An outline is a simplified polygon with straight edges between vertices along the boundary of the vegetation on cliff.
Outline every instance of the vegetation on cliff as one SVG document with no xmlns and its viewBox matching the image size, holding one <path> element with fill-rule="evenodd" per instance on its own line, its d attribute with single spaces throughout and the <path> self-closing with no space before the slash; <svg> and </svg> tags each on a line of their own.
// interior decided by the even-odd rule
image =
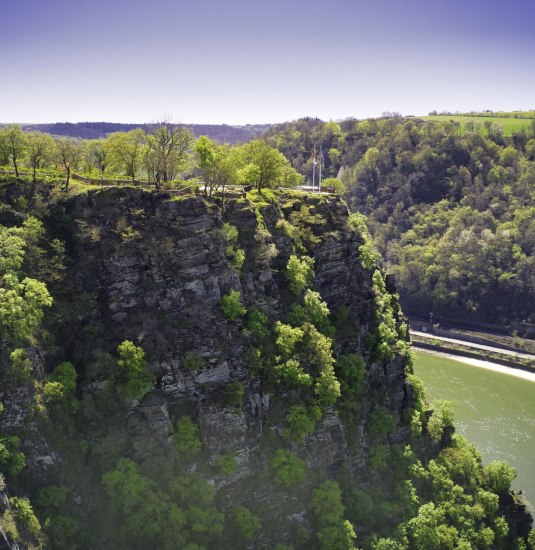
<svg viewBox="0 0 535 550">
<path fill-rule="evenodd" d="M 175 202 L 166 195 L 133 188 L 93 190 L 72 197 L 18 180 L 3 185 L 1 290 L 12 291 L 12 278 L 36 283 L 15 288 L 17 308 L 2 334 L 0 464 L 12 496 L 3 498 L 1 528 L 7 538 L 29 548 L 309 548 L 326 549 L 447 548 L 535 548 L 529 521 L 508 491 L 515 472 L 503 462 L 483 466 L 478 451 L 455 433 L 447 403 L 430 410 L 412 370 L 406 329 L 392 282 L 383 276 L 360 216 L 350 217 L 342 200 L 289 191 L 227 195 L 223 209 L 219 197 L 191 197 Z"/>
</svg>

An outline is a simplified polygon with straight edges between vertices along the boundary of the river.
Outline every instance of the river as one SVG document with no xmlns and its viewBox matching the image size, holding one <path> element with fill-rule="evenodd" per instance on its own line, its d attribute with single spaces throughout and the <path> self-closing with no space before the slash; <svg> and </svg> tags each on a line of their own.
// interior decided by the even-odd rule
<svg viewBox="0 0 535 550">
<path fill-rule="evenodd" d="M 504 459 L 517 469 L 518 475 L 511 487 L 516 490 L 522 489 L 524 496 L 535 505 L 535 375 L 496 365 L 486 364 L 488 368 L 472 365 L 469 360 L 448 358 L 418 351 L 415 358 L 414 372 L 423 380 L 429 401 L 443 399 L 455 401 L 455 424 L 458 432 L 474 443 L 481 453 L 485 464 L 494 459 Z"/>
</svg>

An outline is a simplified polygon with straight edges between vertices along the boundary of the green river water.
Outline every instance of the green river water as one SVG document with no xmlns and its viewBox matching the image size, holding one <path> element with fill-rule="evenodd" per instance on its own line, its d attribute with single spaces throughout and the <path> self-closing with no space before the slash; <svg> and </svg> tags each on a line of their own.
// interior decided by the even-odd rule
<svg viewBox="0 0 535 550">
<path fill-rule="evenodd" d="M 429 401 L 440 399 L 455 401 L 455 423 L 457 431 L 474 443 L 481 453 L 485 464 L 494 459 L 504 459 L 517 469 L 518 475 L 512 486 L 515 490 L 522 490 L 525 497 L 535 506 L 535 380 L 528 380 L 504 373 L 477 367 L 460 361 L 423 352 L 416 352 L 414 371 L 423 381 Z"/>
</svg>

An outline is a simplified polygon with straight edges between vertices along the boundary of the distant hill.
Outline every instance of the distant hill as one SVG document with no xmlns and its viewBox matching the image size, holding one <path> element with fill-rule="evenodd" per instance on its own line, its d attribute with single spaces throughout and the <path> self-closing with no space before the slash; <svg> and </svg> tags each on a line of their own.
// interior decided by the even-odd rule
<svg viewBox="0 0 535 550">
<path fill-rule="evenodd" d="M 28 131 L 35 130 L 49 133 L 53 135 L 75 137 L 83 139 L 95 139 L 104 138 L 113 132 L 128 131 L 137 128 L 145 128 L 147 124 L 134 124 L 103 122 L 81 122 L 77 123 L 55 123 L 45 124 L 23 125 L 23 128 Z M 206 124 L 183 124 L 192 131 L 195 136 L 205 135 L 212 139 L 222 143 L 234 144 L 251 140 L 258 136 L 271 126 L 267 124 L 254 125 L 250 124 L 241 126 Z"/>
</svg>

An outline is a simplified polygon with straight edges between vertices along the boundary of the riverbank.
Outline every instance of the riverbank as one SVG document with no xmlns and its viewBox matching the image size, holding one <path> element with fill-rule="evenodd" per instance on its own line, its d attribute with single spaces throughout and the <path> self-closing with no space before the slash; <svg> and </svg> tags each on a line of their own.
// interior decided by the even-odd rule
<svg viewBox="0 0 535 550">
<path fill-rule="evenodd" d="M 418 331 L 410 330 L 411 340 L 415 349 L 420 349 L 435 352 L 443 352 L 451 355 L 484 362 L 493 363 L 501 366 L 524 371 L 535 374 L 535 355 L 507 350 L 458 339 L 454 339 L 441 336 L 432 335 Z"/>
<path fill-rule="evenodd" d="M 485 369 L 521 378 L 535 383 L 535 371 L 529 371 L 515 367 L 507 366 L 475 358 L 451 354 L 443 351 L 419 348 L 416 345 L 414 348 L 418 353 L 447 358 L 458 362 Z"/>
</svg>

